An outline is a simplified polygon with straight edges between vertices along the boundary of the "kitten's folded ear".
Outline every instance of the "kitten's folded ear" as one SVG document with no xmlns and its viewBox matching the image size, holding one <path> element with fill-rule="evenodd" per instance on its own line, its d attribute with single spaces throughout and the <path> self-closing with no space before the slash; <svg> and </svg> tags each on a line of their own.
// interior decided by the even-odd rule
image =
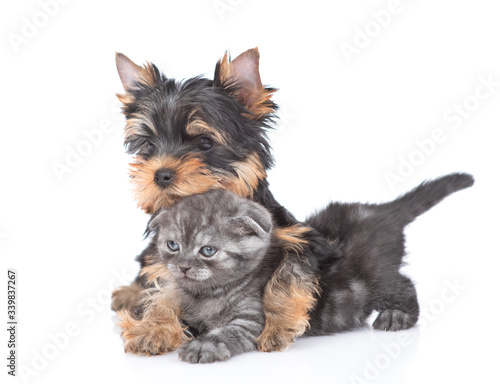
<svg viewBox="0 0 500 384">
<path fill-rule="evenodd" d="M 234 225 L 235 230 L 248 235 L 255 235 L 264 240 L 269 236 L 273 226 L 272 216 L 267 210 L 255 202 L 249 208 L 245 216 L 243 216 L 233 219 L 231 225 Z"/>
<path fill-rule="evenodd" d="M 147 234 L 151 233 L 152 232 L 157 232 L 160 226 L 166 221 L 168 214 L 169 213 L 165 210 L 160 210 L 153 214 L 151 218 L 148 223 L 148 227 L 146 233 Z"/>
</svg>

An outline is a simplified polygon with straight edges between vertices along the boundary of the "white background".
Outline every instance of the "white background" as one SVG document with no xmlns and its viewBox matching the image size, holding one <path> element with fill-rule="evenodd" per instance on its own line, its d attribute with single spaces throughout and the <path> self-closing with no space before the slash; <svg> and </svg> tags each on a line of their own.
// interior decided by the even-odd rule
<svg viewBox="0 0 500 384">
<path fill-rule="evenodd" d="M 0 217 L 1 287 L 6 287 L 7 267 L 18 271 L 18 377 L 8 382 L 21 382 L 20 367 L 24 366 L 26 383 L 144 382 L 165 383 L 279 383 L 460 383 L 498 382 L 498 251 L 498 143 L 500 88 L 497 83 L 479 102 L 474 95 L 481 79 L 500 82 L 500 8 L 496 1 L 402 0 L 388 19 L 389 1 L 176 1 L 71 1 L 45 12 L 39 1 L 1 2 L 0 15 L 2 32 L 0 69 L 1 99 L 1 166 Z M 416 329 L 397 334 L 364 330 L 332 336 L 299 340 L 291 350 L 281 353 L 251 353 L 211 366 L 194 366 L 179 362 L 175 354 L 151 358 L 125 355 L 109 304 L 110 289 L 120 284 L 115 276 L 131 281 L 138 270 L 134 258 L 145 245 L 141 238 L 148 218 L 133 202 L 127 175 L 129 159 L 122 148 L 124 122 L 113 94 L 122 92 L 114 61 L 114 51 L 121 51 L 137 62 L 153 61 L 169 76 L 181 79 L 204 73 L 211 78 L 216 61 L 228 48 L 234 56 L 255 45 L 260 48 L 262 82 L 280 88 L 275 100 L 281 105 L 282 122 L 271 138 L 277 165 L 268 175 L 275 197 L 300 219 L 331 200 L 379 202 L 392 199 L 425 179 L 460 170 L 474 174 L 477 185 L 446 200 L 407 228 L 408 273 L 416 282 L 420 304 L 427 314 Z M 85 134 L 111 122 L 111 127 L 70 172 L 57 176 L 53 164 L 66 164 L 68 153 L 84 146 Z M 427 155 L 418 155 L 416 141 L 429 140 L 436 129 L 444 130 L 445 138 Z M 392 188 L 386 179 L 387 171 L 396 174 L 404 158 L 419 163 Z M 1 383 L 6 382 L 7 332 L 2 339 Z M 470 110 L 468 118 L 450 112 L 450 108 L 465 103 Z M 355 45 L 361 48 L 347 58 L 340 46 Z M 1 309 L 6 312 L 6 293 L 1 293 Z M 373 37 L 359 37 L 366 28 Z M 25 25 L 35 21 L 35 32 Z M 456 116 L 452 123 L 443 116 Z M 455 293 L 446 287 L 455 283 Z"/>
</svg>

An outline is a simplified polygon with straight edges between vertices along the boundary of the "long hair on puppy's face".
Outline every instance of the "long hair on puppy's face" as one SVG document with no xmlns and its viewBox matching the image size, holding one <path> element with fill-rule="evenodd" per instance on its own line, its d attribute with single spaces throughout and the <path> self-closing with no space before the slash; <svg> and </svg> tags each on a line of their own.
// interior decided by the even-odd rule
<svg viewBox="0 0 500 384">
<path fill-rule="evenodd" d="M 125 143 L 128 153 L 135 155 L 130 170 L 135 196 L 139 206 L 148 213 L 152 213 L 163 207 L 169 206 L 184 197 L 220 188 L 228 189 L 242 197 L 251 197 L 261 181 L 266 178 L 266 171 L 274 164 L 266 134 L 272 122 L 277 107 L 271 99 L 274 89 L 262 86 L 258 69 L 259 55 L 257 48 L 246 51 L 231 61 L 227 53 L 216 65 L 214 80 L 196 77 L 180 82 L 168 78 L 158 70 L 156 66 L 149 63 L 142 67 L 137 65 L 121 53 L 116 55 L 117 67 L 126 93 L 117 97 L 122 103 L 127 122 L 125 129 Z"/>
</svg>

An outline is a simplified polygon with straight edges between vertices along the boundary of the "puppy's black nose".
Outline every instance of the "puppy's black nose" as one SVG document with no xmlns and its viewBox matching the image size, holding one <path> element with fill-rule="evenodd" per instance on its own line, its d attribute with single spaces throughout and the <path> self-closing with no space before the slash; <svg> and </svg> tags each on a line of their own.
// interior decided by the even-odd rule
<svg viewBox="0 0 500 384">
<path fill-rule="evenodd" d="M 179 268 L 184 274 L 188 273 L 186 272 L 191 269 L 191 267 L 187 267 L 179 266 Z"/>
<path fill-rule="evenodd" d="M 154 180 L 157 186 L 158 186 L 163 189 L 165 188 L 171 183 L 175 176 L 175 172 L 170 169 L 166 168 L 162 168 L 158 170 L 157 170 L 155 174 Z"/>
</svg>

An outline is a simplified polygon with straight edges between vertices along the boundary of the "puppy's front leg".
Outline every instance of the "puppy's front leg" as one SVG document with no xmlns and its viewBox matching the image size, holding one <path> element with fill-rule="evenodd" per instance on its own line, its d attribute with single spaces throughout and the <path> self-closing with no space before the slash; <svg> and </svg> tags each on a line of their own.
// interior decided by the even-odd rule
<svg viewBox="0 0 500 384">
<path fill-rule="evenodd" d="M 171 291 L 167 290 L 157 289 L 152 293 L 145 290 L 140 304 L 142 311 L 140 319 L 128 312 L 119 310 L 118 315 L 120 319 L 119 326 L 122 330 L 122 337 L 124 341 L 124 348 L 127 353 L 143 354 L 148 356 L 164 354 L 170 351 L 176 350 L 181 345 L 190 338 L 185 334 L 185 329 L 179 320 L 181 313 L 178 303 L 171 296 Z"/>
<path fill-rule="evenodd" d="M 295 339 L 303 334 L 309 326 L 309 313 L 316 304 L 319 291 L 318 281 L 309 264 L 309 260 L 313 255 L 313 247 L 310 242 L 315 238 L 311 228 L 297 224 L 291 226 L 276 229 L 275 235 L 281 242 L 281 247 L 284 254 L 282 261 L 265 287 L 264 298 L 265 322 L 265 328 L 257 340 L 259 350 L 264 352 L 281 351 L 286 349 L 293 345 Z"/>
<path fill-rule="evenodd" d="M 301 336 L 309 326 L 309 311 L 316 305 L 318 289 L 318 283 L 314 277 L 302 272 L 300 263 L 286 256 L 282 263 L 266 286 L 264 297 L 265 321 L 265 328 L 257 340 L 259 350 L 264 352 L 281 351 L 286 349 L 293 345 L 295 338 Z"/>
</svg>

